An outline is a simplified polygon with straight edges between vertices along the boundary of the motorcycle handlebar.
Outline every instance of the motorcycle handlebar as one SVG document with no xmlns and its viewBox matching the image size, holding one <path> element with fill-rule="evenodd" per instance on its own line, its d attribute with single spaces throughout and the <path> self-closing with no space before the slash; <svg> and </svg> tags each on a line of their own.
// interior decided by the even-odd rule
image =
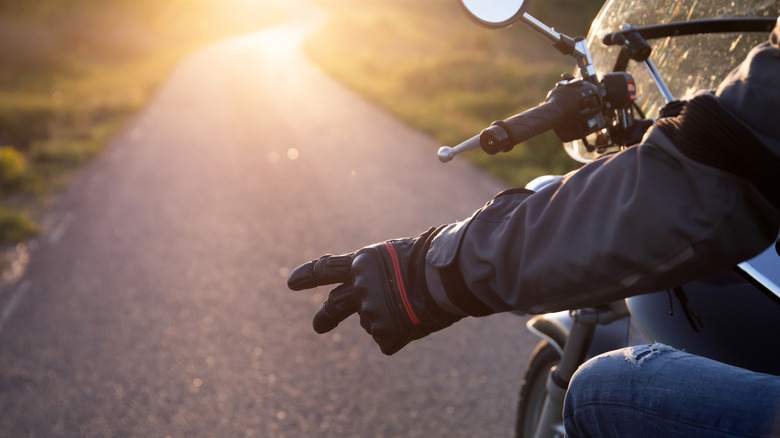
<svg viewBox="0 0 780 438">
<path fill-rule="evenodd" d="M 547 101 L 535 107 L 502 121 L 496 121 L 489 127 L 482 131 L 479 137 L 481 147 L 489 154 L 495 154 L 499 152 L 511 150 L 514 146 L 541 134 L 557 126 L 563 120 L 564 112 L 556 101 Z"/>
<path fill-rule="evenodd" d="M 491 154 L 509 150 L 516 145 L 552 128 L 562 120 L 563 112 L 557 103 L 548 101 L 543 103 L 538 106 L 503 121 L 498 121 L 478 134 L 454 147 L 442 146 L 438 151 L 437 155 L 441 162 L 447 162 L 453 159 L 455 155 L 480 148 Z"/>
<path fill-rule="evenodd" d="M 481 147 L 484 151 L 490 154 L 511 150 L 514 146 L 554 128 L 561 141 L 571 141 L 607 126 L 601 111 L 603 103 L 600 85 L 579 79 L 561 82 L 552 90 L 544 102 L 533 108 L 502 121 L 497 121 L 477 135 L 453 148 L 444 146 L 438 150 L 439 161 L 448 162 L 457 154 Z"/>
</svg>

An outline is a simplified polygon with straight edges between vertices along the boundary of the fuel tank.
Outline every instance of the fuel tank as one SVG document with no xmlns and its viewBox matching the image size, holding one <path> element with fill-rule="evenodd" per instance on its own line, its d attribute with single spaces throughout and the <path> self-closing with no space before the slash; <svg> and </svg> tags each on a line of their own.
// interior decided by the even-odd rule
<svg viewBox="0 0 780 438">
<path fill-rule="evenodd" d="M 775 244 L 756 257 L 728 271 L 665 291 L 637 296 L 626 299 L 626 303 L 635 322 L 648 339 L 669 345 L 686 352 L 711 358 L 718 361 L 759 372 L 780 375 L 780 350 L 777 339 L 780 334 L 780 239 Z"/>
</svg>

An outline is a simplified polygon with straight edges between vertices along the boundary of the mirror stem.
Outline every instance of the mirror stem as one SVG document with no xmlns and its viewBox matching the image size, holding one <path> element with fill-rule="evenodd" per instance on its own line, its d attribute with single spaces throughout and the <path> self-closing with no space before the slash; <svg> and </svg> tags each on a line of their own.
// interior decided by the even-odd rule
<svg viewBox="0 0 780 438">
<path fill-rule="evenodd" d="M 656 84 L 664 99 L 667 104 L 675 100 L 674 97 L 651 59 L 647 58 L 645 61 L 645 64 L 651 76 Z"/>
<path fill-rule="evenodd" d="M 575 40 L 550 28 L 527 13 L 523 13 L 521 20 L 543 36 L 552 42 L 555 47 L 560 51 L 565 54 L 574 56 L 577 60 L 582 78 L 597 80 L 591 57 L 586 43 L 584 39 Z"/>
</svg>

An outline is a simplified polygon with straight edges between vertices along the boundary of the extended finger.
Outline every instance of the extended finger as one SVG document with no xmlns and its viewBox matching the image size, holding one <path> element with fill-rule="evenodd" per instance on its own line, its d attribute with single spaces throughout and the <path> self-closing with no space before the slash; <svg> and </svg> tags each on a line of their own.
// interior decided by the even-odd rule
<svg viewBox="0 0 780 438">
<path fill-rule="evenodd" d="M 313 288 L 322 285 L 346 282 L 350 280 L 350 270 L 352 259 L 352 254 L 335 256 L 333 255 L 325 255 L 316 260 L 304 264 L 293 270 L 288 279 L 288 287 L 293 290 L 300 290 Z"/>
<path fill-rule="evenodd" d="M 347 283 L 341 285 L 332 291 L 328 298 L 314 317 L 313 322 L 314 331 L 320 334 L 325 333 L 335 328 L 338 324 L 349 316 L 357 311 L 357 302 L 352 291 L 352 287 L 351 283 Z"/>
</svg>

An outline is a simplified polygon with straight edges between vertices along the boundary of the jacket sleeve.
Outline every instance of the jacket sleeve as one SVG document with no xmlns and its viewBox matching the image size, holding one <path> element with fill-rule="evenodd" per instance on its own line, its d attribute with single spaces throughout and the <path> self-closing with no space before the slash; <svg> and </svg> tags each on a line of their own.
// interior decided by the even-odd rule
<svg viewBox="0 0 780 438">
<path fill-rule="evenodd" d="M 721 86 L 715 94 L 700 95 L 689 102 L 680 116 L 652 127 L 641 145 L 593 162 L 535 193 L 519 189 L 501 193 L 467 220 L 447 227 L 436 236 L 426 258 L 428 283 L 434 298 L 447 310 L 475 316 L 510 310 L 539 313 L 593 305 L 637 294 L 667 289 L 729 268 L 761 252 L 777 239 L 780 228 L 780 139 L 780 60 L 776 28 L 771 42 L 757 48 L 724 84 L 741 87 L 743 91 Z M 764 78 L 762 98 L 745 99 L 752 75 Z M 760 124 L 768 120 L 773 126 Z"/>
</svg>

